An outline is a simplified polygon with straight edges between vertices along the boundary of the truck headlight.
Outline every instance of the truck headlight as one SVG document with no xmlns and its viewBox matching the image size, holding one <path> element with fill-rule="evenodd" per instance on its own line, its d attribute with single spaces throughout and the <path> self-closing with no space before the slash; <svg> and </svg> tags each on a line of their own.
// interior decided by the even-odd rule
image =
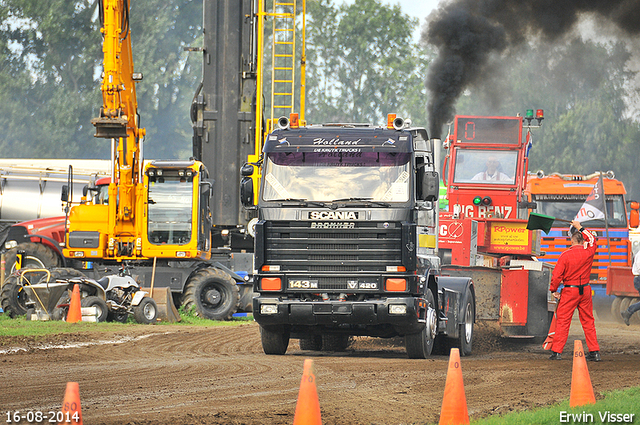
<svg viewBox="0 0 640 425">
<path fill-rule="evenodd" d="M 261 304 L 260 309 L 261 314 L 267 315 L 276 314 L 278 313 L 278 306 L 274 304 Z"/>
<path fill-rule="evenodd" d="M 407 312 L 407 306 L 403 304 L 393 304 L 389 305 L 389 314 L 401 315 L 405 315 Z"/>
</svg>

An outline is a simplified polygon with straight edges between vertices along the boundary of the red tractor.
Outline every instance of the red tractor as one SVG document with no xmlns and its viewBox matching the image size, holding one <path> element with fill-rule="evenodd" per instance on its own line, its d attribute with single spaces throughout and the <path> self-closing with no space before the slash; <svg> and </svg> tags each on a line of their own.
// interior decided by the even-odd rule
<svg viewBox="0 0 640 425">
<path fill-rule="evenodd" d="M 540 126 L 543 116 L 542 110 L 537 110 L 537 126 L 532 126 L 533 111 L 529 110 L 526 117 L 495 117 L 455 116 L 452 133 L 447 138 L 444 145 L 448 152 L 445 158 L 444 173 L 449 209 L 440 213 L 439 246 L 443 263 L 443 273 L 455 276 L 470 276 L 476 285 L 477 319 L 498 322 L 502 336 L 513 337 L 539 337 L 547 335 L 554 305 L 548 291 L 552 266 L 537 260 L 540 244 L 540 231 L 526 230 L 529 204 L 524 196 L 528 165 L 528 151 L 531 145 L 531 129 Z M 528 131 L 523 136 L 523 127 Z"/>
</svg>

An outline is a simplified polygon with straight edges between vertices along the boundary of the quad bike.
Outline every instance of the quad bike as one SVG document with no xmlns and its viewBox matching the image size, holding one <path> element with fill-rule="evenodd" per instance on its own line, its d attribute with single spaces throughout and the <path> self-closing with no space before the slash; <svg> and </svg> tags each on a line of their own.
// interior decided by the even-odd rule
<svg viewBox="0 0 640 425">
<path fill-rule="evenodd" d="M 120 270 L 118 275 L 110 275 L 97 280 L 92 279 L 75 270 L 62 268 L 52 270 L 35 285 L 25 285 L 24 288 L 28 296 L 27 307 L 27 315 L 28 319 L 34 312 L 38 317 L 60 320 L 66 319 L 74 285 L 78 283 L 80 290 L 82 307 L 96 307 L 96 320 L 100 322 L 105 320 L 125 322 L 132 313 L 136 322 L 144 324 L 151 324 L 156 322 L 158 311 L 157 304 L 145 291 L 141 291 L 139 285 L 129 274 L 124 265 Z"/>
</svg>

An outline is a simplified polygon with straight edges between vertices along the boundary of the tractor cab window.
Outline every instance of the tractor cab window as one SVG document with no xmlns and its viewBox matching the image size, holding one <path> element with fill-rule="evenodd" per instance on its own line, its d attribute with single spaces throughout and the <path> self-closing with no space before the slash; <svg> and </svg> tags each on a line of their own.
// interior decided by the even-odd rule
<svg viewBox="0 0 640 425">
<path fill-rule="evenodd" d="M 188 243 L 191 239 L 193 182 L 177 175 L 170 175 L 166 175 L 149 178 L 148 203 L 148 234 L 149 242 L 160 245 L 164 244 L 183 245 Z"/>
<path fill-rule="evenodd" d="M 454 183 L 463 183 L 501 185 L 514 185 L 517 166 L 518 151 L 505 151 L 470 149 L 456 149 L 455 159 Z"/>
</svg>

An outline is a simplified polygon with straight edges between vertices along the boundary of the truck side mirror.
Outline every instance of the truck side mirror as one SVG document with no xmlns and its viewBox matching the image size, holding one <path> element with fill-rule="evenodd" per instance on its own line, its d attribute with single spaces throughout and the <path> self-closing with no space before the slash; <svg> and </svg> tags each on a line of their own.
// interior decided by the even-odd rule
<svg viewBox="0 0 640 425">
<path fill-rule="evenodd" d="M 242 178 L 240 188 L 240 196 L 242 205 L 247 208 L 255 206 L 254 205 L 253 180 L 251 177 L 246 176 Z"/>
<path fill-rule="evenodd" d="M 422 200 L 427 201 L 433 202 L 438 201 L 439 197 L 439 173 L 434 171 L 425 171 L 422 178 Z"/>
<path fill-rule="evenodd" d="M 640 212 L 639 214 L 640 205 L 638 202 L 632 201 L 631 203 L 630 201 L 630 206 L 631 210 L 629 216 L 629 226 L 632 228 L 637 228 L 640 224 Z"/>
<path fill-rule="evenodd" d="M 61 191 L 61 201 L 64 202 L 68 202 L 69 200 L 69 189 L 67 185 L 63 185 Z"/>
<path fill-rule="evenodd" d="M 247 177 L 251 176 L 254 172 L 254 166 L 251 164 L 245 163 L 241 168 L 241 174 L 243 177 Z"/>
</svg>

